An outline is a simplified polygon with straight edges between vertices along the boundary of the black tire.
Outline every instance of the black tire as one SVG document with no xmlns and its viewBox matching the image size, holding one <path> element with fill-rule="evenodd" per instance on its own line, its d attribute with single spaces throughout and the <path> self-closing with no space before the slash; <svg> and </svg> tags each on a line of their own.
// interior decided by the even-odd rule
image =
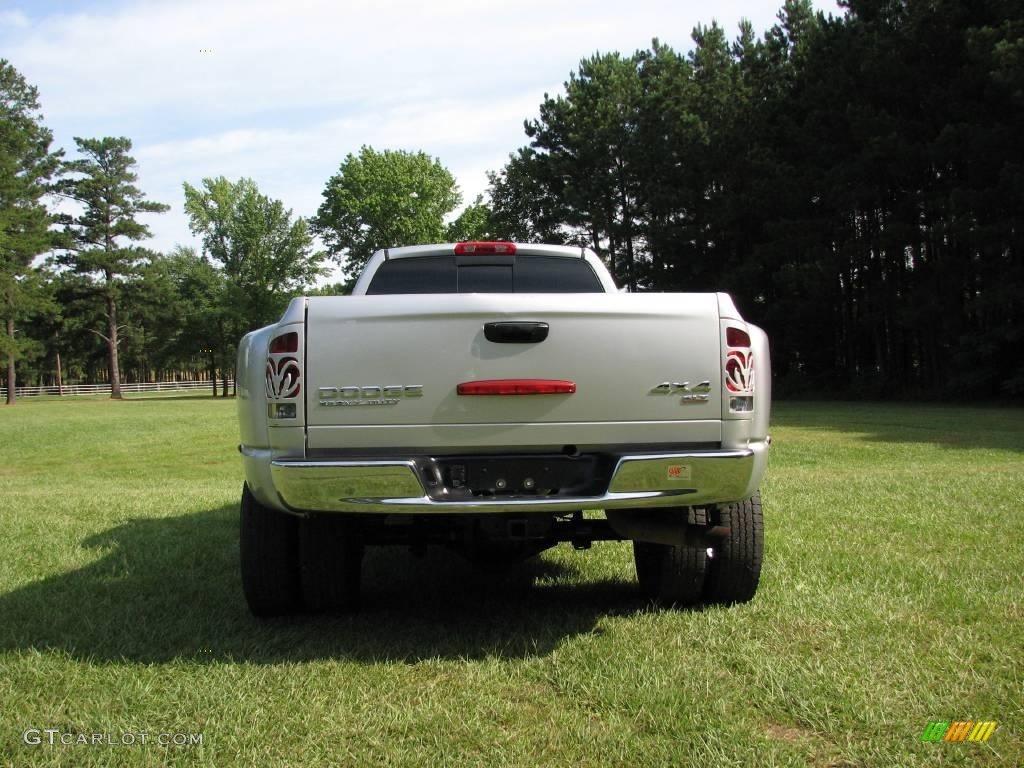
<svg viewBox="0 0 1024 768">
<path fill-rule="evenodd" d="M 761 500 L 759 493 L 750 498 L 710 510 L 711 525 L 728 526 L 730 533 L 713 546 L 712 556 L 709 562 L 704 595 L 706 602 L 726 605 L 747 602 L 753 598 L 757 589 L 762 565 L 764 531 Z"/>
<path fill-rule="evenodd" d="M 243 591 L 250 610 L 255 616 L 264 617 L 292 613 L 299 605 L 298 521 L 297 517 L 263 506 L 252 495 L 247 485 L 243 485 L 240 509 L 240 560 Z"/>
<path fill-rule="evenodd" d="M 302 520 L 300 525 L 301 587 L 303 603 L 307 610 L 315 612 L 348 613 L 357 611 L 360 604 L 361 571 L 364 547 L 357 524 L 345 515 L 328 514 L 310 517 Z"/>
<path fill-rule="evenodd" d="M 695 605 L 701 601 L 704 587 L 707 558 L 705 548 L 689 544 L 674 546 L 635 541 L 633 545 L 637 576 L 641 591 L 646 597 L 653 598 L 666 605 L 684 606 Z"/>
</svg>

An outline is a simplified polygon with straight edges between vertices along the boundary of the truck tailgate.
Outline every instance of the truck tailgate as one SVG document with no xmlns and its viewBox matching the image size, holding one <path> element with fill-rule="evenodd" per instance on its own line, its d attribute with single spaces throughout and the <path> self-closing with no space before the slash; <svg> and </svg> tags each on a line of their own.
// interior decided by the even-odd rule
<svg viewBox="0 0 1024 768">
<path fill-rule="evenodd" d="M 342 449 L 430 446 L 435 450 L 480 445 L 553 445 L 621 442 L 625 434 L 634 443 L 719 441 L 722 403 L 718 304 L 714 294 L 420 294 L 309 298 L 307 308 L 305 393 L 309 448 Z M 458 395 L 459 383 L 507 379 L 549 379 L 575 382 L 573 394 L 493 395 Z M 512 321 L 547 323 L 548 338 L 536 343 L 495 343 L 484 338 L 486 323 Z M 665 382 L 691 385 L 666 392 L 655 388 Z"/>
</svg>

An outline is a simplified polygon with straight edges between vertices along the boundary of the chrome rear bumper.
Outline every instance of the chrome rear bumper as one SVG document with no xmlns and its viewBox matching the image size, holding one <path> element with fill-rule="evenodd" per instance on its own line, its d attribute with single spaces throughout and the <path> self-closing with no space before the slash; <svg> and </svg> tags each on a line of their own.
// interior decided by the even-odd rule
<svg viewBox="0 0 1024 768">
<path fill-rule="evenodd" d="M 443 491 L 429 495 L 420 480 L 415 462 L 410 459 L 360 461 L 279 459 L 272 461 L 270 468 L 274 487 L 286 506 L 295 511 L 390 513 L 486 513 L 509 512 L 569 512 L 581 509 L 686 506 L 739 500 L 748 494 L 756 463 L 755 449 L 739 449 L 622 456 L 617 463 L 606 493 L 596 496 L 532 496 L 527 494 L 465 499 L 446 499 Z"/>
</svg>

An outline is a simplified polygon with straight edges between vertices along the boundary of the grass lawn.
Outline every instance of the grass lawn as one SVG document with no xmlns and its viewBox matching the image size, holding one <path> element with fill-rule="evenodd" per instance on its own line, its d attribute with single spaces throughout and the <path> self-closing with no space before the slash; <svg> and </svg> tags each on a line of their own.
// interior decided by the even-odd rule
<svg viewBox="0 0 1024 768">
<path fill-rule="evenodd" d="M 765 570 L 756 600 L 745 606 L 694 611 L 659 610 L 638 599 L 629 545 L 603 542 L 582 553 L 563 545 L 505 578 L 479 576 L 455 556 L 438 551 L 419 561 L 401 549 L 370 550 L 364 586 L 366 610 L 354 618 L 304 618 L 258 623 L 245 609 L 237 566 L 237 504 L 241 483 L 234 401 L 186 396 L 112 403 L 104 399 L 25 400 L 0 412 L 0 765 L 290 765 L 701 766 L 1022 765 L 1024 757 L 1024 410 L 783 403 L 775 411 L 771 465 L 763 489 L 767 529 Z M 202 733 L 202 746 L 25 745 L 22 734 L 29 728 L 76 733 Z M 920 736 L 930 720 L 998 720 L 987 743 L 921 743 Z"/>
</svg>

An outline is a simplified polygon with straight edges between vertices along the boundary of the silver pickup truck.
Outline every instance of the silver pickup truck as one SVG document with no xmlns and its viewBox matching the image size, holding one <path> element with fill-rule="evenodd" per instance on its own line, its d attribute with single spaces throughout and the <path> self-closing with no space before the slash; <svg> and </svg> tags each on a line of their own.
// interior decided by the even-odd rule
<svg viewBox="0 0 1024 768">
<path fill-rule="evenodd" d="M 764 331 L 743 321 L 728 294 L 621 293 L 594 252 L 576 247 L 489 242 L 417 246 L 382 250 L 372 256 L 350 296 L 294 298 L 279 322 L 246 335 L 239 346 L 238 375 L 241 445 L 246 480 L 242 491 L 240 552 L 243 589 L 252 613 L 265 616 L 303 610 L 352 611 L 359 605 L 361 561 L 366 545 L 445 546 L 488 565 L 530 557 L 563 541 L 583 550 L 597 540 L 632 540 L 640 590 L 667 605 L 747 602 L 756 592 L 762 560 L 763 530 L 759 485 L 767 460 L 771 377 L 768 344 Z"/>
</svg>

